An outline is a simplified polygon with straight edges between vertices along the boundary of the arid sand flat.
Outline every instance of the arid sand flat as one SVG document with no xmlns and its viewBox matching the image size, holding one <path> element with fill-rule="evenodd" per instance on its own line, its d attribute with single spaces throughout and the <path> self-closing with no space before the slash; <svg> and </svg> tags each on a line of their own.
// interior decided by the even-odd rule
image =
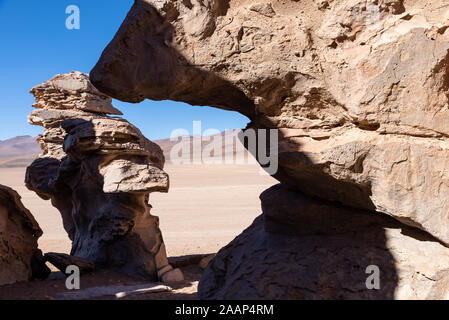
<svg viewBox="0 0 449 320">
<path fill-rule="evenodd" d="M 170 176 L 170 191 L 166 194 L 153 193 L 150 200 L 153 207 L 152 213 L 160 218 L 160 223 L 169 256 L 177 256 L 216 252 L 237 236 L 261 213 L 259 197 L 260 193 L 277 182 L 272 177 L 260 174 L 259 165 L 175 165 L 167 164 L 165 170 Z M 29 191 L 24 184 L 25 168 L 0 168 L 0 183 L 14 188 L 22 197 L 23 202 L 36 218 L 44 232 L 43 236 L 39 240 L 39 246 L 45 252 L 70 252 L 70 242 L 62 225 L 62 221 L 58 212 L 49 201 L 42 200 L 33 192 Z"/>
</svg>

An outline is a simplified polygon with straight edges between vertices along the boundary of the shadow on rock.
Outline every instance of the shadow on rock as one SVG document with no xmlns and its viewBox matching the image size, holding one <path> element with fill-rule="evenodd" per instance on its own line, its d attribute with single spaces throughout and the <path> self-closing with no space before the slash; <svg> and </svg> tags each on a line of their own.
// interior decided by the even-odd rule
<svg viewBox="0 0 449 320">
<path fill-rule="evenodd" d="M 288 190 L 280 184 L 267 190 L 261 195 L 263 215 L 257 218 L 251 226 L 218 253 L 206 270 L 200 282 L 199 291 L 199 299 L 435 299 L 448 280 L 446 265 L 440 261 L 448 261 L 447 248 L 426 233 L 405 226 L 389 217 L 344 207 L 337 204 L 311 198 L 297 192 Z M 369 266 L 377 267 L 379 271 L 379 289 L 371 289 L 373 271 Z"/>
</svg>

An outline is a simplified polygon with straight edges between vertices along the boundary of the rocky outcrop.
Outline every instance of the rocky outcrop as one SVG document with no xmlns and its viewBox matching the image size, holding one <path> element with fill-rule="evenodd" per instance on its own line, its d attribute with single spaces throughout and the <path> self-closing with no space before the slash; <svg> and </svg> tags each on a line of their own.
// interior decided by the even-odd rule
<svg viewBox="0 0 449 320">
<path fill-rule="evenodd" d="M 73 72 L 63 75 L 58 75 L 30 91 L 36 98 L 35 110 L 29 116 L 29 123 L 45 127 L 44 133 L 37 138 L 44 153 L 27 169 L 26 180 L 27 187 L 46 200 L 51 199 L 52 203 L 61 213 L 64 227 L 73 243 L 71 255 L 93 262 L 99 267 L 113 269 L 147 279 L 159 280 L 167 273 L 178 273 L 168 264 L 165 247 L 158 224 L 158 218 L 150 214 L 149 196 L 150 192 L 167 192 L 169 187 L 168 175 L 163 171 L 164 157 L 160 148 L 144 137 L 138 129 L 124 119 L 106 115 L 108 114 L 122 114 L 111 105 L 111 99 L 94 88 L 86 75 L 79 72 Z"/>
<path fill-rule="evenodd" d="M 50 272 L 43 260 L 42 253 L 38 248 L 38 238 L 42 235 L 42 231 L 29 210 L 25 208 L 18 193 L 12 189 L 6 186 L 0 185 L 0 285 L 12 284 L 21 281 L 27 281 L 33 278 L 46 278 Z"/>
<path fill-rule="evenodd" d="M 199 288 L 199 298 L 206 299 L 431 299 L 447 297 L 446 283 L 449 279 L 449 249 L 425 233 L 403 225 L 387 216 L 376 215 L 310 198 L 302 194 L 278 185 L 266 191 L 261 196 L 262 206 L 264 214 L 256 219 L 252 225 L 228 245 L 221 250 L 206 270 L 201 280 Z M 367 286 L 371 272 L 370 265 L 379 268 L 379 288 L 370 290 Z"/>
<path fill-rule="evenodd" d="M 124 101 L 137 102 L 147 99 L 161 100 L 167 99 L 237 111 L 251 119 L 248 129 L 279 129 L 279 169 L 275 176 L 283 185 L 299 194 L 341 204 L 358 212 L 387 215 L 395 219 L 399 224 L 421 229 L 445 245 L 449 245 L 449 202 L 447 196 L 449 170 L 446 161 L 449 151 L 447 126 L 449 99 L 449 8 L 445 1 L 365 0 L 334 1 L 312 0 L 291 1 L 211 0 L 202 1 L 136 0 L 126 19 L 91 73 L 91 82 L 102 92 Z M 263 230 L 259 221 L 233 244 L 248 241 L 250 235 Z M 216 292 L 216 296 L 232 297 L 239 294 L 237 289 Z M 398 243 L 412 243 L 413 237 L 398 237 Z M 374 223 L 374 228 L 383 230 L 384 220 Z M 427 296 L 420 286 L 418 297 Z M 209 290 L 203 297 L 215 297 Z M 399 297 L 403 295 L 390 294 L 386 297 Z M 336 221 L 325 221 L 329 226 Z M 285 224 L 296 223 L 287 219 Z"/>
<path fill-rule="evenodd" d="M 57 253 L 46 253 L 44 256 L 45 260 L 53 265 L 63 273 L 65 274 L 67 270 L 67 267 L 72 266 L 77 266 L 81 274 L 91 273 L 95 271 L 95 265 L 93 262 L 89 261 L 76 257 L 65 254 Z"/>
</svg>

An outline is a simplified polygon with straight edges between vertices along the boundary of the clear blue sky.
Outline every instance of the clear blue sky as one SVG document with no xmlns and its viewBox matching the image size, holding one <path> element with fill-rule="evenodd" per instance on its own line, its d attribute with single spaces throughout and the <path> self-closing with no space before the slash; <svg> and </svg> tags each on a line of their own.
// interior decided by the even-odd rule
<svg viewBox="0 0 449 320">
<path fill-rule="evenodd" d="M 32 1 L 0 0 L 0 25 L 2 46 L 0 50 L 0 108 L 2 109 L 0 125 L 0 141 L 19 135 L 36 135 L 42 132 L 42 128 L 27 124 L 27 116 L 32 110 L 31 106 L 34 100 L 29 91 L 32 87 L 49 79 L 56 74 L 66 73 L 73 70 L 89 72 L 95 64 L 102 51 L 115 34 L 133 2 L 132 0 L 54 0 Z M 245 127 L 248 120 L 240 114 L 207 107 L 193 107 L 185 104 L 166 101 L 161 102 L 145 101 L 139 104 L 129 104 L 114 100 L 114 105 L 124 113 L 124 117 L 141 129 L 146 136 L 151 139 L 167 138 L 175 128 L 184 128 L 192 132 L 192 121 L 201 120 L 203 129 L 214 128 L 221 130 Z M 78 5 L 81 13 L 81 30 L 66 30 L 65 21 L 68 16 L 65 12 L 68 5 Z"/>
</svg>

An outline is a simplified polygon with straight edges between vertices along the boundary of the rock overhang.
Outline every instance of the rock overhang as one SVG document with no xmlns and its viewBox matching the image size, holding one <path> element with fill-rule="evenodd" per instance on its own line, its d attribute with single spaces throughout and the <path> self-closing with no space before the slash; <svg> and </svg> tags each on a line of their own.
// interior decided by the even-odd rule
<svg viewBox="0 0 449 320">
<path fill-rule="evenodd" d="M 366 0 L 336 1 L 261 1 L 257 5 L 250 1 L 207 1 L 199 2 L 138 0 L 91 73 L 92 82 L 101 90 L 119 99 L 135 102 L 145 99 L 181 101 L 196 105 L 209 105 L 241 112 L 253 120 L 247 128 L 264 129 L 280 129 L 279 172 L 275 177 L 291 188 L 322 199 L 339 202 L 347 206 L 388 214 L 401 222 L 422 229 L 449 245 L 449 226 L 445 176 L 449 175 L 447 135 L 445 125 L 447 121 L 449 59 L 447 9 L 442 0 L 432 0 L 426 7 L 422 3 L 399 0 L 377 1 Z"/>
</svg>

